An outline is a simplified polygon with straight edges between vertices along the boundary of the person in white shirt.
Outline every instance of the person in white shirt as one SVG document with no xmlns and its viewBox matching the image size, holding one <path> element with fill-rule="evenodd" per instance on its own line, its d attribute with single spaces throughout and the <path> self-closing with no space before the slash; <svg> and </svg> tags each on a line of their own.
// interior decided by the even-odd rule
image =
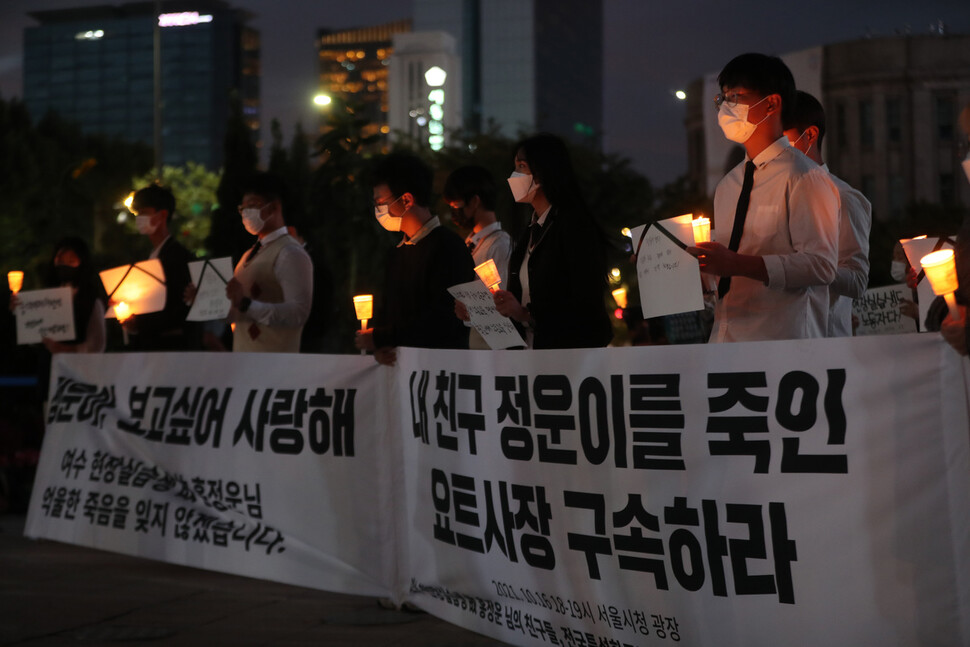
<svg viewBox="0 0 970 647">
<path fill-rule="evenodd" d="M 827 329 L 828 286 L 835 278 L 838 247 L 838 193 L 827 172 L 792 147 L 783 133 L 783 111 L 791 108 L 795 93 L 794 78 L 780 58 L 752 53 L 736 57 L 722 70 L 718 80 L 722 92 L 716 97 L 719 124 L 727 138 L 743 145 L 747 158 L 719 182 L 714 197 L 714 241 L 687 248 L 697 258 L 702 271 L 720 277 L 711 342 L 749 341 L 825 337 Z"/>
<path fill-rule="evenodd" d="M 302 245 L 289 235 L 284 221 L 282 204 L 283 184 L 279 177 L 266 173 L 257 173 L 246 183 L 239 209 L 246 231 L 258 237 L 257 243 L 243 255 L 235 269 L 233 278 L 227 283 L 226 294 L 232 304 L 228 318 L 233 324 L 233 352 L 299 352 L 302 331 L 311 311 L 313 290 L 313 264 Z"/>
<path fill-rule="evenodd" d="M 839 223 L 838 262 L 835 279 L 829 287 L 830 308 L 828 318 L 827 336 L 832 337 L 852 336 L 852 300 L 863 297 L 867 287 L 870 264 L 869 259 L 869 236 L 871 225 L 871 204 L 862 193 L 831 173 L 823 161 L 821 150 L 826 129 L 824 109 L 819 101 L 809 93 L 797 91 L 795 105 L 786 121 L 784 133 L 792 145 L 828 172 L 838 191 L 840 199 Z"/>
<path fill-rule="evenodd" d="M 458 168 L 449 175 L 444 186 L 443 195 L 451 210 L 453 222 L 460 228 L 470 232 L 464 241 L 472 256 L 475 267 L 490 259 L 494 262 L 501 279 L 501 285 L 507 286 L 509 260 L 512 249 L 512 238 L 503 229 L 495 214 L 497 191 L 495 182 L 491 174 L 483 167 L 470 165 Z M 469 348 L 483 350 L 490 348 L 479 333 L 472 329 L 469 338 Z M 467 322 L 468 314 L 461 302 L 455 300 L 456 315 Z"/>
</svg>

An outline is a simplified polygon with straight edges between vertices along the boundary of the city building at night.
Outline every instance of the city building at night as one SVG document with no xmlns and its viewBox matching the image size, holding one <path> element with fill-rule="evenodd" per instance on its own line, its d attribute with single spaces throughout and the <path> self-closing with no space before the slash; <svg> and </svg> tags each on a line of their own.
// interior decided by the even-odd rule
<svg viewBox="0 0 970 647">
<path fill-rule="evenodd" d="M 462 115 L 465 127 L 473 132 L 486 131 L 495 124 L 505 136 L 515 137 L 522 133 L 548 131 L 599 148 L 601 141 L 603 114 L 603 0 L 414 0 L 414 31 L 445 31 L 455 39 L 457 56 L 461 59 Z"/>
<path fill-rule="evenodd" d="M 394 53 L 390 63 L 389 91 L 390 95 L 388 119 L 391 132 L 403 135 L 435 151 L 448 144 L 449 133 L 462 127 L 461 67 L 459 58 L 455 54 L 455 39 L 446 32 L 412 32 L 399 34 L 394 37 Z"/>
<path fill-rule="evenodd" d="M 79 124 L 84 132 L 106 134 L 152 145 L 155 141 L 154 2 L 140 2 L 112 6 L 104 5 L 29 13 L 40 25 L 26 29 L 24 50 L 24 100 L 35 121 L 51 110 Z M 221 168 L 226 127 L 233 99 L 238 99 L 255 142 L 259 140 L 259 76 L 260 48 L 258 32 L 246 25 L 250 15 L 220 0 L 194 0 L 182 2 L 166 2 L 158 20 L 161 57 L 161 122 L 162 161 L 167 165 L 182 165 L 191 160 L 214 170 Z"/>
<path fill-rule="evenodd" d="M 390 59 L 393 52 L 393 39 L 395 35 L 410 32 L 412 21 L 405 20 L 374 26 L 343 30 L 320 29 L 317 39 L 320 96 L 344 104 L 362 112 L 368 123 L 363 136 L 378 135 L 383 146 L 388 142 L 390 130 L 388 115 L 389 106 L 388 81 Z"/>
<path fill-rule="evenodd" d="M 824 46 L 780 56 L 792 70 L 797 86 L 819 98 L 825 108 L 827 133 L 823 142 L 823 158 L 833 173 L 863 192 L 872 203 L 873 219 L 885 221 L 902 218 L 907 205 L 920 202 L 970 207 L 970 185 L 965 181 L 960 163 L 967 152 L 957 122 L 960 110 L 970 102 L 970 35 L 928 34 L 864 39 Z M 743 151 L 724 138 L 717 124 L 714 96 L 719 92 L 716 72 L 694 81 L 688 89 L 687 110 L 688 179 L 694 187 L 711 196 L 720 178 L 743 157 Z"/>
</svg>

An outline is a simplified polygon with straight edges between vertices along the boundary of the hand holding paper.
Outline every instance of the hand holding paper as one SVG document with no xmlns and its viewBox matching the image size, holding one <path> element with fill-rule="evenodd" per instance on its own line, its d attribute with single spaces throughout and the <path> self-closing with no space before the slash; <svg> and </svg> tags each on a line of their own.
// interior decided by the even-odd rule
<svg viewBox="0 0 970 647">
<path fill-rule="evenodd" d="M 136 315 L 157 312 L 164 309 L 166 297 L 164 271 L 159 259 L 151 259 L 130 265 L 121 266 L 100 272 L 99 274 L 109 298 L 109 308 L 106 314 L 106 318 L 117 318 L 116 305 L 124 301 L 129 307 L 132 315 Z"/>
<path fill-rule="evenodd" d="M 481 335 L 491 349 L 504 349 L 523 345 L 523 341 L 511 321 L 500 313 L 497 309 L 499 301 L 510 310 L 517 306 L 524 311 L 512 294 L 498 289 L 493 295 L 479 279 L 470 282 L 453 286 L 448 289 L 449 293 L 462 304 L 473 326 Z"/>
<path fill-rule="evenodd" d="M 192 306 L 186 318 L 189 321 L 201 321 L 225 319 L 229 312 L 231 303 L 226 295 L 226 282 L 232 278 L 232 269 L 231 258 L 227 257 L 218 258 L 192 262 L 188 264 L 191 279 L 191 283 L 187 285 L 183 296 L 184 300 Z"/>
<path fill-rule="evenodd" d="M 688 253 L 692 248 L 687 246 L 695 241 L 691 213 L 635 228 L 632 233 L 637 257 L 637 272 L 640 289 L 641 310 L 645 319 L 653 317 L 704 309 L 702 288 L 698 262 L 692 254 Z"/>
</svg>

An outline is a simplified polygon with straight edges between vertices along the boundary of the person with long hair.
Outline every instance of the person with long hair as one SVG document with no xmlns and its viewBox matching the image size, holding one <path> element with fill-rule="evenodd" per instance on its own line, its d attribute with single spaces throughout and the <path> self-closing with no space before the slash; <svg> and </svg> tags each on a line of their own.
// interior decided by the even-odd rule
<svg viewBox="0 0 970 647">
<path fill-rule="evenodd" d="M 106 298 L 102 284 L 94 269 L 88 247 L 80 237 L 71 236 L 61 239 L 55 246 L 52 258 L 47 268 L 46 284 L 51 287 L 70 287 L 72 291 L 75 340 L 59 342 L 48 338 L 42 340 L 44 345 L 51 354 L 64 352 L 85 353 L 104 353 L 106 342 L 105 318 Z"/>
<path fill-rule="evenodd" d="M 497 310 L 514 321 L 525 338 L 527 347 L 537 349 L 604 347 L 612 340 L 612 328 L 606 308 L 605 295 L 607 286 L 605 240 L 601 231 L 593 219 L 580 192 L 567 148 L 561 138 L 543 132 L 518 142 L 513 152 L 514 171 L 508 181 L 515 201 L 532 205 L 531 224 L 519 239 L 510 258 L 508 290 L 496 290 L 493 297 Z"/>
</svg>

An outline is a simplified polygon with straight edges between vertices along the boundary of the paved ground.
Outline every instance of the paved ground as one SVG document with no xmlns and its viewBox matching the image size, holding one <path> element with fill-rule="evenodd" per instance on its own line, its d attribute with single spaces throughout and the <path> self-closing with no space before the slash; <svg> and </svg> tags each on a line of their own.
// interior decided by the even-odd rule
<svg viewBox="0 0 970 647">
<path fill-rule="evenodd" d="M 0 646 L 125 645 L 246 646 L 459 647 L 498 647 L 504 644 L 427 615 L 379 609 L 373 598 L 332 593 L 189 568 L 48 541 L 23 538 L 24 515 L 0 514 Z"/>
</svg>

